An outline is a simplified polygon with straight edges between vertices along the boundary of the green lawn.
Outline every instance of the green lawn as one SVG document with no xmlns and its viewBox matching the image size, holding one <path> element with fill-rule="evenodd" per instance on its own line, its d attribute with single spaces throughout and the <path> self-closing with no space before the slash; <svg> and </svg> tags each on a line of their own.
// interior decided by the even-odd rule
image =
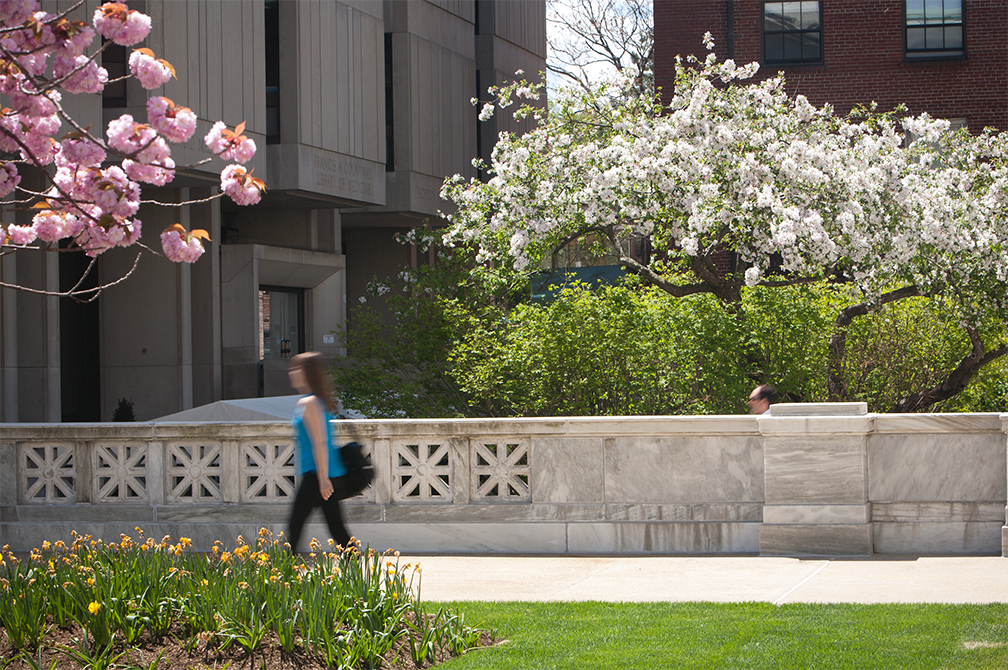
<svg viewBox="0 0 1008 670">
<path fill-rule="evenodd" d="M 779 607 L 764 603 L 510 603 L 460 602 L 449 604 L 464 614 L 466 624 L 494 630 L 507 642 L 497 647 L 477 650 L 443 665 L 444 670 L 475 668 L 512 669 L 689 668 L 817 668 L 927 668 L 955 670 L 967 668 L 1008 668 L 1008 604 L 982 605 L 787 605 Z"/>
</svg>

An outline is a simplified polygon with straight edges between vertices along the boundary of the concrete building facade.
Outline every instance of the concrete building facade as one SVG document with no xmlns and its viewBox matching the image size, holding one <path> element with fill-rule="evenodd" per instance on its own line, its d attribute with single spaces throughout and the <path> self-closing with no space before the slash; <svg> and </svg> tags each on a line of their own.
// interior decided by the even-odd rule
<svg viewBox="0 0 1008 670">
<path fill-rule="evenodd" d="M 968 125 L 975 132 L 987 127 L 1008 129 L 1008 70 L 1003 66 L 1008 58 L 1008 4 L 1000 0 L 804 0 L 797 2 L 754 0 L 715 0 L 707 3 L 682 0 L 654 0 L 656 83 L 670 93 L 674 88 L 676 55 L 705 54 L 701 39 L 706 30 L 712 34 L 719 59 L 732 58 L 738 63 L 761 62 L 760 78 L 785 71 L 789 93 L 802 93 L 816 106 L 831 102 L 840 114 L 857 105 L 875 102 L 885 111 L 904 103 L 912 114 L 924 112 Z"/>
<path fill-rule="evenodd" d="M 5 289 L 0 292 L 0 422 L 108 421 L 122 398 L 130 400 L 140 421 L 217 400 L 289 393 L 285 358 L 308 349 L 337 357 L 348 305 L 357 302 L 371 278 L 423 260 L 393 239 L 438 213 L 440 185 L 446 175 L 473 176 L 472 158 L 488 154 L 500 130 L 521 128 L 499 115 L 481 124 L 470 98 L 486 96 L 486 87 L 511 79 L 518 68 L 534 74 L 545 69 L 545 0 L 148 0 L 130 5 L 151 15 L 154 28 L 144 45 L 173 64 L 178 76 L 161 89 L 147 92 L 133 80 L 73 103 L 75 118 L 99 128 L 126 112 L 142 120 L 149 95 L 164 95 L 195 110 L 200 122 L 190 143 L 172 148 L 177 165 L 193 164 L 210 156 L 201 139 L 218 118 L 233 127 L 243 121 L 259 149 L 250 165 L 269 187 L 260 205 L 241 208 L 221 199 L 178 206 L 144 205 L 137 217 L 143 222 L 143 243 L 159 250 L 159 232 L 176 222 L 211 233 L 206 255 L 190 267 L 145 255 L 129 278 L 88 304 Z M 83 255 L 21 252 L 0 259 L 1 280 L 51 291 L 71 287 L 88 265 Z M 219 192 L 220 159 L 179 172 L 169 188 L 144 188 L 144 198 L 166 203 L 203 200 Z M 88 280 L 106 283 L 131 270 L 137 250 L 117 248 L 102 255 Z M 111 77 L 125 69 L 126 51 L 102 54 Z M 28 220 L 29 213 L 4 210 L 4 222 Z"/>
</svg>

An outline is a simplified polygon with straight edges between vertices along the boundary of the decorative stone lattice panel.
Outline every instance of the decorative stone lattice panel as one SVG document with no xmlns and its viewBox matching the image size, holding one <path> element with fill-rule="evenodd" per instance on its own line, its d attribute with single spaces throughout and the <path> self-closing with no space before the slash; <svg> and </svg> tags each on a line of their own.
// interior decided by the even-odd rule
<svg viewBox="0 0 1008 670">
<path fill-rule="evenodd" d="M 529 482 L 530 470 L 530 439 L 499 440 L 495 439 L 471 440 L 472 502 L 502 502 L 531 503 Z"/>
<path fill-rule="evenodd" d="M 242 502 L 259 502 L 292 501 L 295 494 L 295 453 L 293 444 L 289 441 L 285 442 L 270 441 L 266 443 L 243 443 L 240 448 L 240 469 Z"/>
<path fill-rule="evenodd" d="M 147 444 L 124 444 L 114 445 L 92 444 L 92 475 L 95 481 L 95 502 L 149 502 L 149 495 L 147 483 L 148 473 L 147 461 L 148 449 Z"/>
<path fill-rule="evenodd" d="M 394 441 L 392 445 L 393 451 L 393 501 L 398 502 L 439 502 L 450 503 L 452 499 L 451 478 L 451 455 L 448 443 L 431 443 L 423 441 L 411 443 L 403 441 Z"/>
<path fill-rule="evenodd" d="M 24 503 L 72 503 L 76 501 L 75 486 L 76 482 L 75 449 L 74 444 L 49 444 L 40 446 L 35 444 L 20 444 L 18 458 L 19 475 Z"/>
<path fill-rule="evenodd" d="M 166 501 L 170 503 L 178 503 L 212 501 L 222 501 L 221 483 L 222 473 L 222 449 L 220 443 L 203 444 L 197 443 L 168 443 L 166 453 L 166 469 L 168 480 Z"/>
</svg>

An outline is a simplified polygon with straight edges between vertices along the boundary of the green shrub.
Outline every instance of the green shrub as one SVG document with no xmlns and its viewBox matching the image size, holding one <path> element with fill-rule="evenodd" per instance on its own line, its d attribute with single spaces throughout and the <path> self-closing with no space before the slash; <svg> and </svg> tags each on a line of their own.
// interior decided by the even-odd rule
<svg viewBox="0 0 1008 670">
<path fill-rule="evenodd" d="M 454 375 L 462 389 L 490 414 L 508 416 L 683 414 L 739 411 L 750 385 L 739 370 L 741 332 L 735 319 L 713 297 L 700 295 L 678 300 L 655 290 L 636 291 L 626 287 L 606 287 L 593 292 L 582 285 L 566 288 L 548 305 L 520 304 L 504 318 L 479 324 L 467 333 L 453 351 Z"/>
<path fill-rule="evenodd" d="M 460 282 L 451 268 L 422 269 L 387 299 L 394 318 L 387 326 L 369 304 L 354 312 L 355 323 L 347 342 L 353 356 L 335 371 L 345 405 L 372 417 L 555 416 L 742 413 L 749 390 L 761 383 L 773 383 L 788 402 L 826 401 L 829 342 L 839 310 L 864 299 L 847 285 L 814 284 L 744 289 L 740 304 L 726 306 L 707 293 L 677 298 L 629 279 L 620 285 L 596 288 L 576 284 L 559 291 L 549 304 L 503 300 L 499 290 Z M 848 384 L 848 400 L 864 400 L 872 412 L 888 412 L 901 397 L 941 383 L 970 349 L 959 310 L 947 301 L 911 297 L 854 319 L 848 328 L 842 369 Z M 1008 411 L 1008 363 L 1002 360 L 984 368 L 965 391 L 928 411 Z M 989 347 L 1005 336 L 993 325 L 983 335 Z"/>
</svg>

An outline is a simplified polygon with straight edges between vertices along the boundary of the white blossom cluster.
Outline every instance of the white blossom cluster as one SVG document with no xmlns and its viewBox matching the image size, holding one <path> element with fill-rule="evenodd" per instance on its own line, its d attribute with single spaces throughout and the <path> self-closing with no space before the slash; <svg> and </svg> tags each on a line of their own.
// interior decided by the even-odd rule
<svg viewBox="0 0 1008 670">
<path fill-rule="evenodd" d="M 743 274 L 747 284 L 760 283 L 771 256 L 778 254 L 787 273 L 816 277 L 839 268 L 871 294 L 899 282 L 915 284 L 928 293 L 972 282 L 1008 282 L 1008 140 L 994 131 L 972 136 L 965 130 L 950 134 L 947 121 L 864 110 L 842 119 L 828 105 L 819 109 L 802 96 L 788 97 L 782 75 L 756 83 L 749 82 L 759 66 L 720 62 L 711 53 L 704 62 L 679 63 L 675 94 L 669 105 L 621 94 L 619 81 L 606 83 L 591 92 L 561 91 L 535 129 L 521 136 L 502 133 L 487 167 L 490 181 L 447 179 L 441 194 L 457 206 L 444 237 L 445 244 L 478 244 L 481 261 L 508 259 L 519 272 L 537 267 L 543 255 L 572 237 L 595 230 L 631 231 L 651 237 L 653 247 L 692 257 L 731 247 L 750 268 Z M 521 81 L 496 91 L 499 106 L 538 95 L 539 87 Z"/>
</svg>

